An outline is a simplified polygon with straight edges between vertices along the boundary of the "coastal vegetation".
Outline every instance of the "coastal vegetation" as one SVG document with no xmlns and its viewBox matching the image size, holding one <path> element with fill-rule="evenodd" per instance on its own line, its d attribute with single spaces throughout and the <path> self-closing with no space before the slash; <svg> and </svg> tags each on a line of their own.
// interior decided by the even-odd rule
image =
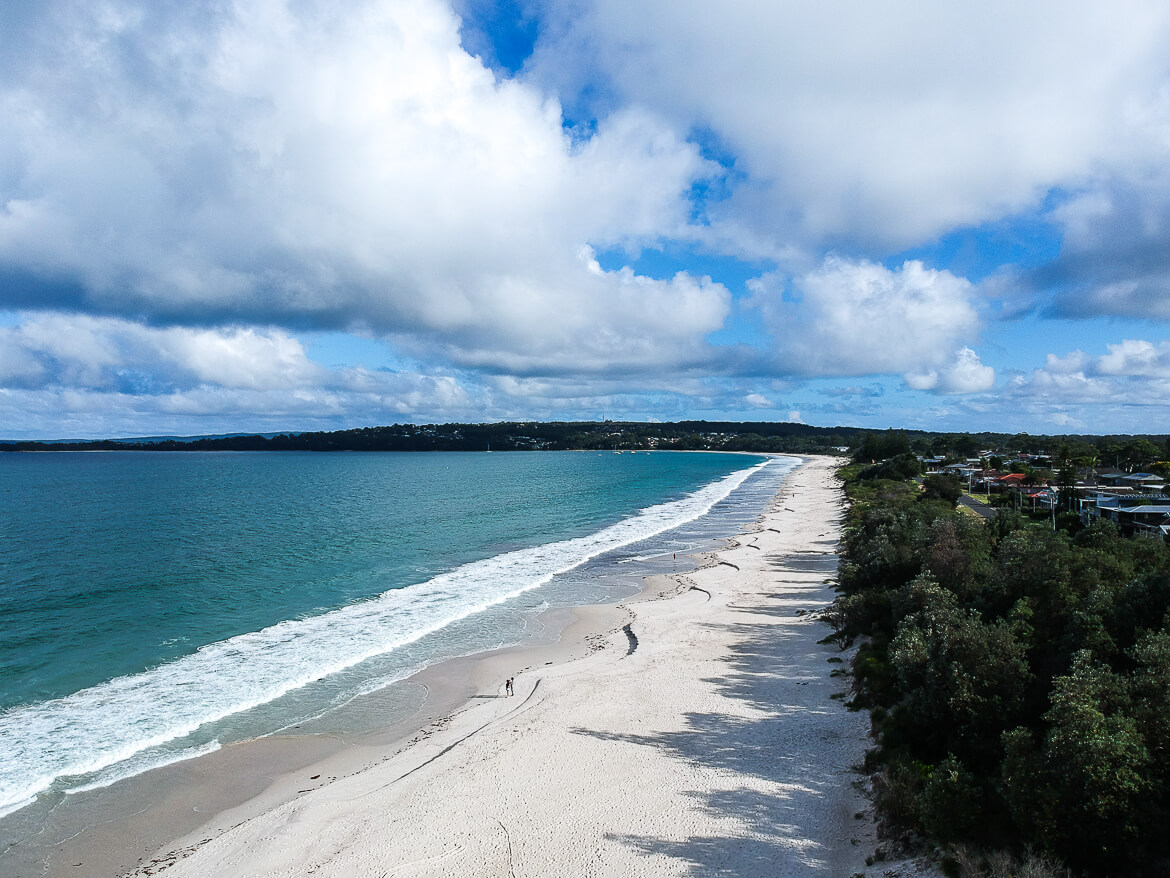
<svg viewBox="0 0 1170 878">
<path fill-rule="evenodd" d="M 875 745 L 866 760 L 879 817 L 891 838 L 937 843 L 952 874 L 973 874 L 969 864 L 983 858 L 1039 857 L 1060 860 L 1073 874 L 1155 876 L 1170 872 L 1170 666 L 1170 551 L 1160 539 L 1125 539 L 1108 520 L 1058 529 L 1006 509 L 986 521 L 957 509 L 958 480 L 945 476 L 921 477 L 918 457 L 880 437 L 858 444 L 853 463 L 842 470 L 850 503 L 843 540 L 837 600 L 827 613 L 841 647 L 860 644 L 852 663 L 853 708 L 870 710 Z"/>
<path fill-rule="evenodd" d="M 434 425 L 400 424 L 325 432 L 295 432 L 175 438 L 115 439 L 65 442 L 0 441 L 0 451 L 69 450 L 234 451 L 489 451 L 578 450 L 698 450 L 809 453 L 840 453 L 861 438 L 866 431 L 849 427 L 824 428 L 792 423 L 686 421 L 667 423 L 601 421 L 597 422 L 506 422 L 473 424 L 457 423 Z"/>
</svg>

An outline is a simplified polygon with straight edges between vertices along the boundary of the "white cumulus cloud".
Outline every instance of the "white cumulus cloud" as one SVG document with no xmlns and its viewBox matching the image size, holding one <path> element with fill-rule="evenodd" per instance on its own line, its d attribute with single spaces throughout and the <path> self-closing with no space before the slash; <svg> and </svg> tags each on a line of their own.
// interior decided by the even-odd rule
<svg viewBox="0 0 1170 878">
<path fill-rule="evenodd" d="M 743 399 L 750 407 L 764 409 L 773 407 L 773 403 L 765 396 L 757 392 L 747 394 Z"/>
<path fill-rule="evenodd" d="M 1126 339 L 1119 343 L 1106 345 L 1109 353 L 1099 358 L 1096 364 L 1096 371 L 1101 375 L 1170 378 L 1170 343 L 1164 341 L 1157 345 L 1145 340 L 1132 340 Z"/>
<path fill-rule="evenodd" d="M 553 96 L 515 80 L 499 79 L 459 45 L 458 20 L 441 0 L 360 0 L 341 9 L 321 0 L 208 5 L 116 0 L 95 4 L 65 1 L 41 4 L 0 45 L 0 123 L 0 307 L 73 309 L 177 323 L 358 327 L 419 344 L 485 368 L 506 369 L 516 362 L 553 370 L 689 360 L 727 313 L 727 290 L 684 273 L 663 283 L 620 271 L 598 272 L 578 256 L 583 246 L 636 247 L 686 231 L 690 186 L 711 172 L 698 150 L 651 113 L 631 107 L 612 113 L 587 138 L 576 140 L 562 128 L 561 106 Z"/>
<path fill-rule="evenodd" d="M 950 386 L 959 387 L 963 370 L 985 382 L 985 373 L 973 372 L 966 361 L 956 365 L 955 359 L 966 346 L 961 343 L 977 334 L 980 322 L 973 304 L 973 286 L 966 280 L 946 272 L 926 268 L 920 261 L 908 261 L 894 271 L 874 262 L 829 256 L 820 268 L 795 279 L 787 290 L 778 276 L 767 276 L 754 283 L 754 302 L 760 309 L 765 324 L 773 337 L 774 355 L 779 368 L 792 375 L 846 376 L 910 373 L 919 374 L 944 370 L 955 377 Z"/>
<path fill-rule="evenodd" d="M 670 116 L 681 127 L 705 130 L 734 157 L 734 168 L 746 181 L 713 215 L 781 251 L 790 237 L 823 243 L 876 242 L 905 246 L 957 226 L 973 225 L 1036 206 L 1053 186 L 1079 186 L 1104 167 L 1125 167 L 1156 153 L 1164 156 L 1167 114 L 1164 85 L 1170 61 L 1170 8 L 1157 0 L 1106 6 L 1086 0 L 1022 3 L 1000 0 L 973 5 L 929 4 L 900 0 L 849 5 L 748 0 L 727 4 L 672 0 L 545 0 L 558 18 L 530 66 L 531 75 L 587 98 L 595 93 L 652 107 Z"/>
<path fill-rule="evenodd" d="M 971 348 L 963 347 L 957 354 L 954 361 L 941 369 L 936 369 L 923 373 L 910 373 L 905 376 L 906 384 L 913 389 L 934 391 L 938 393 L 955 394 L 980 393 L 993 389 L 995 381 L 995 369 L 984 365 L 977 354 Z"/>
<path fill-rule="evenodd" d="M 1095 357 L 1078 350 L 1064 356 L 1048 355 L 1045 365 L 1028 374 L 1015 377 L 1007 386 L 1011 398 L 1036 407 L 1075 407 L 1083 413 L 1101 407 L 1109 412 L 1109 429 L 1118 432 L 1157 432 L 1153 425 L 1158 411 L 1170 398 L 1170 341 L 1153 342 L 1137 339 L 1127 339 L 1120 342 L 1107 344 L 1105 354 Z M 1083 415 L 1078 418 L 1083 422 L 1093 420 Z"/>
<path fill-rule="evenodd" d="M 192 387 L 204 384 L 224 388 L 267 390 L 312 385 L 321 381 L 325 371 L 308 360 L 301 344 L 282 330 L 259 330 L 239 327 L 211 330 L 179 327 L 153 328 L 122 319 L 47 313 L 34 315 L 14 327 L 0 328 L 0 384 L 65 385 L 107 390 L 141 378 L 156 387 Z"/>
</svg>

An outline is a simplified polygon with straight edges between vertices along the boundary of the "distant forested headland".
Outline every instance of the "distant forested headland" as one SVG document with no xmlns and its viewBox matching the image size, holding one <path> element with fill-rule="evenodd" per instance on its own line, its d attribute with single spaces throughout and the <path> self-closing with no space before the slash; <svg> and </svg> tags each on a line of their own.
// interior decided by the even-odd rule
<svg viewBox="0 0 1170 878">
<path fill-rule="evenodd" d="M 867 459 L 881 459 L 905 452 L 963 457 L 988 449 L 1011 448 L 1021 452 L 1037 452 L 1071 442 L 1102 449 L 1104 460 L 1112 446 L 1122 447 L 1136 438 L 1131 436 L 1087 437 L 988 433 L 943 433 L 908 430 L 872 430 L 847 426 L 821 427 L 785 422 L 684 421 L 665 423 L 631 422 L 530 422 L 458 423 L 435 425 L 400 424 L 331 431 L 64 441 L 0 441 L 0 451 L 82 451 L 117 450 L 172 451 L 486 451 L 583 450 L 691 450 L 837 454 L 857 450 Z M 1166 436 L 1149 436 L 1158 445 L 1165 443 Z"/>
<path fill-rule="evenodd" d="M 293 432 L 274 434 L 52 442 L 26 441 L 0 442 L 0 451 L 122 450 L 180 451 L 480 451 L 583 450 L 707 450 L 815 453 L 835 453 L 858 441 L 865 431 L 853 427 L 824 428 L 792 423 L 766 423 L 687 421 L 672 423 L 608 422 L 513 422 L 429 425 L 399 424 L 326 432 Z"/>
</svg>

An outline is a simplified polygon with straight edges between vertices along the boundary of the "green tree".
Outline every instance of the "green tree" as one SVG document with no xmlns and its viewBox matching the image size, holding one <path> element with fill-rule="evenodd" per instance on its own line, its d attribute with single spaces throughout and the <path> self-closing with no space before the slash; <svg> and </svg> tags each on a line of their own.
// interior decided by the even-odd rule
<svg viewBox="0 0 1170 878">
<path fill-rule="evenodd" d="M 923 498 L 942 500 L 954 505 L 962 494 L 961 482 L 957 476 L 947 473 L 934 473 L 926 476 L 923 481 Z"/>
<path fill-rule="evenodd" d="M 990 533 L 981 521 L 965 516 L 950 516 L 936 520 L 931 526 L 923 555 L 924 568 L 931 573 L 942 586 L 966 601 L 982 586 L 990 565 Z"/>
<path fill-rule="evenodd" d="M 1151 755 L 1153 768 L 1162 786 L 1163 797 L 1170 792 L 1165 786 L 1170 780 L 1170 632 L 1164 629 L 1156 631 L 1146 631 L 1128 653 L 1135 666 L 1130 678 L 1130 691 L 1134 715 Z"/>
<path fill-rule="evenodd" d="M 1049 728 L 1039 753 L 1027 745 L 1027 733 L 1017 729 L 1004 740 L 1009 753 L 1004 772 L 1005 795 L 1021 823 L 1034 826 L 1038 840 L 1051 851 L 1103 874 L 1132 874 L 1132 855 L 1139 833 L 1141 805 L 1150 788 L 1149 773 L 1151 758 L 1135 720 L 1124 711 L 1127 704 L 1124 682 L 1105 667 L 1095 662 L 1087 649 L 1077 654 L 1069 674 L 1053 680 L 1052 707 L 1044 716 Z"/>
<path fill-rule="evenodd" d="M 918 757 L 935 763 L 951 755 L 982 772 L 997 772 L 1001 760 L 1000 737 L 1003 730 L 1016 725 L 1030 679 L 1025 647 L 1009 622 L 985 623 L 975 611 L 956 608 L 952 598 L 937 597 L 931 605 L 903 619 L 888 654 L 904 696 L 890 720 L 895 727 L 891 737 L 913 740 Z"/>
<path fill-rule="evenodd" d="M 1122 451 L 1122 457 L 1127 466 L 1134 468 L 1139 468 L 1160 458 L 1161 454 L 1160 448 L 1148 439 L 1133 439 L 1126 443 Z"/>
<path fill-rule="evenodd" d="M 897 456 L 911 453 L 910 443 L 904 432 L 889 430 L 881 433 L 871 432 L 866 433 L 854 454 L 854 459 L 860 462 L 876 463 Z"/>
</svg>

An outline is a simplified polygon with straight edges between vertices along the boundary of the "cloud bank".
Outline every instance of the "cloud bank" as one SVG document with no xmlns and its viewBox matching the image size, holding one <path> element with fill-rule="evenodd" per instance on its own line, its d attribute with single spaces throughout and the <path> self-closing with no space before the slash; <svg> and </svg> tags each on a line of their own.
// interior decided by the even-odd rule
<svg viewBox="0 0 1170 878">
<path fill-rule="evenodd" d="M 0 264 L 11 307 L 59 307 L 182 323 L 264 322 L 296 327 L 362 328 L 439 345 L 454 359 L 507 370 L 518 356 L 542 365 L 576 354 L 594 368 L 626 359 L 687 359 L 705 334 L 718 328 L 728 307 L 725 289 L 685 273 L 662 283 L 599 269 L 580 253 L 586 245 L 634 245 L 678 232 L 688 221 L 687 191 L 707 171 L 696 150 L 643 111 L 612 114 L 587 140 L 576 141 L 564 130 L 557 100 L 516 81 L 500 80 L 460 48 L 457 18 L 438 1 L 359 2 L 339 16 L 333 4 L 272 2 L 207 8 L 185 4 L 60 4 L 30 34 L 39 51 L 22 53 L 6 63 L 0 105 L 8 132 L 0 161 Z M 668 302 L 675 320 L 659 320 Z"/>
<path fill-rule="evenodd" d="M 1050 188 L 1090 179 L 1102 168 L 1163 155 L 1170 8 L 1150 1 L 1105 8 L 1088 0 L 1021 4 L 1000 0 L 971 6 L 929 5 L 903 0 L 843 5 L 744 1 L 726 5 L 656 0 L 632 4 L 614 0 L 547 0 L 557 26 L 530 64 L 533 77 L 600 105 L 634 103 L 658 108 L 684 129 L 708 129 L 731 153 L 744 181 L 716 216 L 783 254 L 791 239 L 822 246 L 907 246 L 960 226 L 977 225 L 1039 204 Z M 608 87 L 601 94 L 585 85 L 601 73 Z"/>
<path fill-rule="evenodd" d="M 1029 411 L 1047 394 L 1053 418 L 1082 423 L 1114 399 L 1166 415 L 1162 340 L 1170 316 L 1170 6 L 1149 0 L 1105 7 L 1088 2 L 935 7 L 895 0 L 848 8 L 799 3 L 530 0 L 518 34 L 503 34 L 487 3 L 434 0 L 358 0 L 340 10 L 323 0 L 53 1 L 12 8 L 0 38 L 0 416 L 18 434 L 192 431 L 504 417 L 865 417 L 884 427 L 882 412 L 922 426 Z M 1026 369 L 1010 359 L 1010 323 L 1029 314 L 1098 326 L 1097 355 L 1056 356 L 1085 342 L 1042 337 Z M 305 339 L 326 331 L 381 344 L 391 368 L 323 364 Z M 967 260 L 950 242 L 965 237 L 986 250 L 990 226 L 1048 228 L 1058 254 L 1039 259 L 1030 240 Z M 640 259 L 645 252 L 683 253 L 667 270 Z"/>
</svg>

